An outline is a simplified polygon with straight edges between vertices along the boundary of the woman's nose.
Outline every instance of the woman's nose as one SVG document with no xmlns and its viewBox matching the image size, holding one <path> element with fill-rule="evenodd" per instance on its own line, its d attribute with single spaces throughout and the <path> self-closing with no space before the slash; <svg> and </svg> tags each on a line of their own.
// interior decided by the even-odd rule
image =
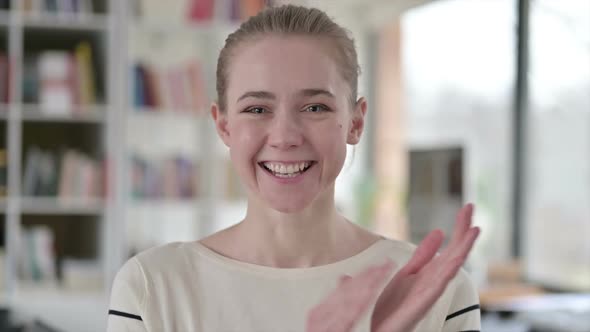
<svg viewBox="0 0 590 332">
<path fill-rule="evenodd" d="M 278 114 L 272 121 L 268 139 L 269 145 L 278 149 L 288 149 L 299 146 L 303 143 L 303 132 L 300 124 L 296 116 L 291 112 L 282 112 L 282 114 Z"/>
</svg>

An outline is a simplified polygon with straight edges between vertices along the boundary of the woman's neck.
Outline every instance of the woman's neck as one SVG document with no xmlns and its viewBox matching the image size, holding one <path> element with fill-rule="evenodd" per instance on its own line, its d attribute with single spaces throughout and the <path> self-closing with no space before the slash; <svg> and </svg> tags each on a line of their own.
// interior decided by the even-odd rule
<svg viewBox="0 0 590 332">
<path fill-rule="evenodd" d="M 307 209 L 298 214 L 286 214 L 257 205 L 255 201 L 250 200 L 246 217 L 241 223 L 201 241 L 205 245 L 221 254 L 240 261 L 266 266 L 284 268 L 299 268 L 323 265 L 335 262 L 352 256 L 362 251 L 379 239 L 379 237 L 351 223 L 337 212 L 333 200 L 324 202 L 316 202 Z"/>
<path fill-rule="evenodd" d="M 256 264 L 279 267 L 306 267 L 326 264 L 330 261 L 336 261 L 341 243 L 346 241 L 350 232 L 350 226 L 343 216 L 337 213 L 334 207 L 325 206 L 315 209 L 310 209 L 298 214 L 285 214 L 264 209 L 253 208 L 249 207 L 248 213 L 242 223 L 235 229 L 246 236 L 241 237 L 248 260 L 256 261 Z"/>
</svg>

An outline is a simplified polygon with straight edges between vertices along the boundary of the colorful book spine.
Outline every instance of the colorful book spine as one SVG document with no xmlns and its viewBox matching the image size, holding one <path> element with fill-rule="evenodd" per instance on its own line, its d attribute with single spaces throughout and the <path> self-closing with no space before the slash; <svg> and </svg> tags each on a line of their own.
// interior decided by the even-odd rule
<svg viewBox="0 0 590 332">
<path fill-rule="evenodd" d="M 198 196 L 199 170 L 198 166 L 195 162 L 188 158 L 183 156 L 175 156 L 162 160 L 149 160 L 136 155 L 131 158 L 131 164 L 132 164 L 130 177 L 132 182 L 132 187 L 131 196 L 137 199 L 193 199 Z"/>
<path fill-rule="evenodd" d="M 145 108 L 149 109 L 187 113 L 199 113 L 204 111 L 208 103 L 203 76 L 200 63 L 194 59 L 180 64 L 161 68 L 143 63 L 137 63 L 133 64 L 130 70 L 132 74 L 132 88 L 130 89 L 134 107 L 141 109 Z"/>
<path fill-rule="evenodd" d="M 214 8 L 214 0 L 191 0 L 188 6 L 187 17 L 190 22 L 198 22 L 211 20 L 213 18 Z"/>
<path fill-rule="evenodd" d="M 11 70 L 8 56 L 0 51 L 0 103 L 5 103 L 3 104 L 9 103 L 10 99 L 10 81 L 11 77 L 10 72 Z"/>
<path fill-rule="evenodd" d="M 36 196 L 69 198 L 73 197 L 80 198 L 93 198 L 104 197 L 106 176 L 102 161 L 97 161 L 79 152 L 72 150 L 67 150 L 61 154 L 43 150 L 34 146 L 27 150 L 22 191 L 24 196 Z"/>
<path fill-rule="evenodd" d="M 89 42 L 79 42 L 74 51 L 77 67 L 78 79 L 78 83 L 80 87 L 80 104 L 85 105 L 92 105 L 96 103 L 96 86 L 93 65 L 92 50 Z"/>
</svg>

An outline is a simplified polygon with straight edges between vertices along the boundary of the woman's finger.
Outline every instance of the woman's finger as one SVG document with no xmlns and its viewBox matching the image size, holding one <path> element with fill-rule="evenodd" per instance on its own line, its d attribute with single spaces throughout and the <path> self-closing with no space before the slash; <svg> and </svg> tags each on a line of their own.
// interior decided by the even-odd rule
<svg viewBox="0 0 590 332">
<path fill-rule="evenodd" d="M 418 273 L 427 263 L 431 261 L 436 254 L 442 244 L 444 237 L 444 233 L 439 230 L 434 230 L 427 235 L 422 241 L 406 265 L 402 268 L 398 274 L 405 275 Z"/>
<path fill-rule="evenodd" d="M 458 245 L 457 250 L 454 257 L 462 257 L 464 261 L 465 260 L 466 260 L 474 245 L 475 241 L 479 235 L 480 231 L 480 227 L 472 227 L 467 233 L 465 237 L 462 242 Z"/>
<path fill-rule="evenodd" d="M 375 302 L 380 292 L 381 286 L 387 277 L 392 271 L 395 266 L 392 260 L 387 260 L 385 263 L 367 268 L 357 275 L 353 277 L 346 275 L 340 277 L 339 286 L 321 303 L 310 311 L 308 315 L 307 328 L 308 332 L 348 331 L 353 328 L 374 301 Z"/>
<path fill-rule="evenodd" d="M 437 272 L 436 274 L 440 276 L 441 287 L 446 287 L 446 285 L 456 274 L 466 261 L 480 232 L 479 227 L 475 227 L 468 230 L 462 242 L 457 245 L 452 253 L 446 253 L 446 255 L 440 258 L 440 260 L 437 265 Z"/>
<path fill-rule="evenodd" d="M 455 225 L 453 235 L 449 244 L 449 247 L 452 247 L 460 243 L 466 232 L 470 229 L 472 222 L 472 218 L 474 210 L 474 205 L 470 203 L 471 204 L 467 204 L 458 212 Z"/>
<path fill-rule="evenodd" d="M 431 266 L 437 271 L 426 273 L 421 273 L 412 288 L 407 298 L 415 299 L 415 301 L 409 302 L 400 308 L 395 315 L 391 315 L 376 324 L 380 328 L 376 331 L 401 331 L 412 330 L 423 313 L 429 309 L 443 293 L 450 281 L 454 278 L 465 261 L 479 234 L 479 228 L 475 227 L 466 232 L 465 239 L 459 246 L 459 252 L 462 254 L 452 257 L 439 257 L 435 258 L 435 264 Z"/>
</svg>

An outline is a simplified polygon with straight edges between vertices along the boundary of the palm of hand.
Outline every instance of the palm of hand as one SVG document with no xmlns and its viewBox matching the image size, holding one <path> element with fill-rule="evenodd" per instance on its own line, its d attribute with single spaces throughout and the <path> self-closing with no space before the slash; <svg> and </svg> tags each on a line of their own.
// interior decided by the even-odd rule
<svg viewBox="0 0 590 332">
<path fill-rule="evenodd" d="M 340 284 L 324 301 L 310 311 L 307 323 L 307 332 L 351 331 L 371 305 L 377 301 L 371 317 L 371 332 L 403 332 L 412 331 L 444 291 L 465 261 L 479 233 L 479 228 L 470 226 L 474 206 L 468 204 L 459 211 L 453 236 L 449 244 L 440 255 L 435 255 L 442 244 L 444 236 L 441 231 L 432 231 L 421 243 L 408 263 L 400 269 L 383 290 L 382 285 L 396 264 L 389 260 L 383 265 L 371 267 L 354 277 L 342 277 Z"/>
<path fill-rule="evenodd" d="M 403 331 L 411 331 L 439 298 L 465 261 L 480 230 L 471 226 L 473 208 L 470 204 L 459 211 L 453 236 L 448 246 L 438 255 L 436 254 L 444 239 L 444 234 L 440 231 L 433 231 L 424 239 L 410 260 L 394 277 L 387 285 L 379 297 L 372 316 L 372 331 L 380 332 Z"/>
</svg>

